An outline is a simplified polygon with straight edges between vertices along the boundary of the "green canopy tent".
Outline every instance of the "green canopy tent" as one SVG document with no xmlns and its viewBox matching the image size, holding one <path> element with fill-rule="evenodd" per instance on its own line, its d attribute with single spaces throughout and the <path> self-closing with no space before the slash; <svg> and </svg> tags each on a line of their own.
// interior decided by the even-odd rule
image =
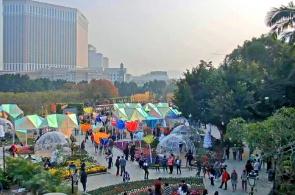
<svg viewBox="0 0 295 195">
<path fill-rule="evenodd" d="M 16 104 L 2 104 L 0 107 L 0 111 L 2 116 L 8 115 L 11 122 L 14 124 L 16 119 L 21 117 L 25 114 L 24 113 Z M 15 130 L 13 133 L 13 143 L 15 140 Z"/>
<path fill-rule="evenodd" d="M 44 128 L 47 127 L 55 129 L 57 129 L 67 136 L 69 138 L 70 138 L 72 131 L 78 124 L 76 114 L 71 114 L 67 115 L 63 114 L 50 114 L 52 115 L 47 115 L 40 126 L 40 128 Z"/>
<path fill-rule="evenodd" d="M 114 110 L 113 115 L 119 120 L 124 120 L 122 121 L 127 120 L 128 120 L 128 118 L 127 113 L 126 113 L 124 108 L 121 108 Z"/>
<path fill-rule="evenodd" d="M 126 106 L 126 104 L 122 103 L 115 103 L 117 104 L 113 104 L 113 109 L 116 110 L 121 108 L 125 108 Z"/>
<path fill-rule="evenodd" d="M 163 119 L 163 117 L 161 113 L 155 105 L 151 103 L 147 103 L 149 104 L 144 105 L 143 109 L 147 112 L 148 112 L 148 116 L 149 114 L 150 116 L 158 118 Z"/>
<path fill-rule="evenodd" d="M 17 134 L 19 138 L 23 138 L 23 136 L 19 134 L 21 133 L 25 133 L 26 135 L 25 134 L 26 146 L 27 144 L 28 131 L 32 132 L 32 130 L 40 129 L 39 128 L 43 120 L 42 118 L 37 115 L 29 115 L 24 117 L 23 117 L 16 120 L 15 122 L 15 126 L 16 134 Z M 19 140 L 22 141 L 24 140 Z"/>
<path fill-rule="evenodd" d="M 159 103 L 155 106 L 158 108 L 168 108 L 169 106 L 169 104 L 167 103 Z"/>
<path fill-rule="evenodd" d="M 141 104 L 139 103 L 126 103 L 125 106 L 126 104 L 126 108 L 142 108 Z"/>
</svg>

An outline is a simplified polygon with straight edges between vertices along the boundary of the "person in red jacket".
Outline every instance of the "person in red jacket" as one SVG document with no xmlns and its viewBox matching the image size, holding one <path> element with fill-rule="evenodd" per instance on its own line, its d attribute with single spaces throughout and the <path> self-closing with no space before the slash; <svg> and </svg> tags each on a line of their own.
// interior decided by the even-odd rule
<svg viewBox="0 0 295 195">
<path fill-rule="evenodd" d="M 222 178 L 221 182 L 222 180 L 222 182 L 219 188 L 222 188 L 223 184 L 225 184 L 225 186 L 224 190 L 227 190 L 227 181 L 229 180 L 229 176 L 228 172 L 224 169 L 223 168 Z"/>
<path fill-rule="evenodd" d="M 15 141 L 13 145 L 12 143 L 11 149 L 13 157 L 15 157 L 16 156 L 17 146 Z"/>
</svg>

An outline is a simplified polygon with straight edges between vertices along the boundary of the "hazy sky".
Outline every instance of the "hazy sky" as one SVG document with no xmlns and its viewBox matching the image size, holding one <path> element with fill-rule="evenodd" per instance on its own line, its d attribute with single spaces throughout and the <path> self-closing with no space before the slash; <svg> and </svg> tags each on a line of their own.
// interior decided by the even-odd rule
<svg viewBox="0 0 295 195">
<path fill-rule="evenodd" d="M 244 41 L 268 32 L 269 28 L 265 27 L 265 16 L 267 11 L 272 7 L 278 7 L 283 4 L 286 5 L 291 0 L 181 0 L 39 0 L 44 2 L 77 8 L 89 19 L 89 43 L 94 45 L 98 51 L 102 53 L 110 59 L 110 67 L 118 67 L 121 62 L 127 67 L 129 73 L 136 75 L 155 70 L 185 70 L 197 65 L 200 60 L 211 60 L 216 67 L 221 62 L 225 56 L 219 55 L 214 56 L 210 53 L 228 54 L 239 45 L 243 44 Z"/>
</svg>

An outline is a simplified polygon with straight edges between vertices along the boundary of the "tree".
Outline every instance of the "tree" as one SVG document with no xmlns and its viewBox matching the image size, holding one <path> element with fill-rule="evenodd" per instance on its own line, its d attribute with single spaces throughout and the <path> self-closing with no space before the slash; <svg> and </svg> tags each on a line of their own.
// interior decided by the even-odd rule
<svg viewBox="0 0 295 195">
<path fill-rule="evenodd" d="M 293 2 L 291 2 L 286 6 L 282 5 L 281 7 L 277 8 L 273 8 L 267 13 L 266 20 L 266 25 L 270 27 L 271 27 L 271 34 L 272 34 L 274 38 L 277 38 L 280 34 L 283 41 L 288 41 L 289 43 L 292 47 L 291 48 L 294 53 L 295 45 L 295 36 L 294 25 L 295 11 L 295 7 Z"/>
<path fill-rule="evenodd" d="M 254 149 L 258 148 L 266 154 L 270 158 L 272 157 L 275 151 L 280 151 L 279 157 L 276 168 L 276 189 L 278 189 L 277 194 L 293 194 L 295 188 L 294 184 L 295 178 L 295 159 L 294 155 L 295 149 L 294 150 L 295 142 L 295 108 L 287 108 L 283 107 L 283 108 L 277 110 L 272 116 L 261 122 L 251 123 L 246 123 L 243 119 L 239 118 L 231 120 L 228 126 L 228 137 L 234 138 L 238 136 L 235 134 L 242 133 L 244 138 L 243 140 L 247 142 L 252 153 Z"/>
<path fill-rule="evenodd" d="M 220 131 L 222 137 L 226 132 L 226 125 L 234 118 L 241 117 L 246 121 L 262 121 L 273 114 L 274 111 L 283 107 L 291 107 L 295 106 L 295 70 L 295 62 L 294 57 L 290 55 L 288 51 L 290 47 L 289 45 L 280 41 L 275 41 L 265 35 L 258 38 L 254 38 L 250 41 L 246 41 L 242 46 L 238 46 L 233 52 L 226 57 L 223 64 L 218 68 L 214 68 L 211 63 L 201 61 L 199 65 L 190 71 L 187 70 L 183 78 L 177 82 L 177 89 L 174 94 L 174 103 L 178 106 L 180 111 L 187 117 L 191 112 L 194 120 L 200 120 L 204 123 L 210 123 L 217 126 Z M 189 94 L 187 98 L 182 94 Z"/>
</svg>

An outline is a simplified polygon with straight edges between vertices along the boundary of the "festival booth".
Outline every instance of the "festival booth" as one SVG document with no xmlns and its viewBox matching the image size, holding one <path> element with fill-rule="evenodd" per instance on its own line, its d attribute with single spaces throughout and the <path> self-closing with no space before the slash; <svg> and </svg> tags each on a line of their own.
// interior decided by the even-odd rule
<svg viewBox="0 0 295 195">
<path fill-rule="evenodd" d="M 21 117 L 24 116 L 24 112 L 15 104 L 2 104 L 0 107 L 0 117 L 3 118 L 8 119 L 14 124 L 16 119 Z M 15 140 L 15 131 L 13 131 L 13 143 Z"/>
<path fill-rule="evenodd" d="M 42 122 L 39 128 L 46 128 L 46 127 L 57 130 L 61 132 L 69 138 L 71 137 L 72 131 L 78 124 L 76 116 L 76 114 L 71 114 L 67 115 L 63 114 L 54 114 L 50 115 L 47 115 L 43 121 Z"/>
<path fill-rule="evenodd" d="M 15 130 L 16 134 L 23 145 L 28 145 L 27 143 L 28 137 L 31 138 L 33 138 L 34 134 L 34 130 L 36 131 L 40 126 L 43 120 L 42 118 L 37 115 L 29 115 L 24 117 L 23 117 L 16 120 L 15 123 Z"/>
</svg>

